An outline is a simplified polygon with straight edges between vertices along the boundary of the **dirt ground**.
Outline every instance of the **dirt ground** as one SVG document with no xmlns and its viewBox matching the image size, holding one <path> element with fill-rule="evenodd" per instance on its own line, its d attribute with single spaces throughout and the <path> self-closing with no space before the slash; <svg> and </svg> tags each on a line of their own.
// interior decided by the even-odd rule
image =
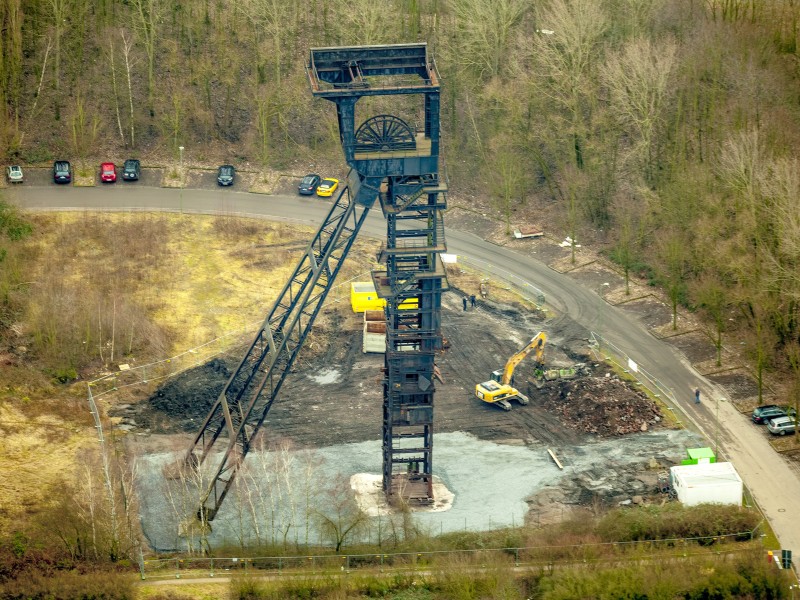
<svg viewBox="0 0 800 600">
<path fill-rule="evenodd" d="M 635 387 L 615 376 L 606 365 L 593 362 L 588 352 L 586 331 L 564 318 L 546 320 L 541 313 L 523 313 L 512 307 L 481 301 L 476 308 L 463 311 L 458 293 L 445 294 L 442 330 L 450 345 L 437 359 L 445 384 L 438 383 L 435 399 L 435 431 L 440 432 L 464 431 L 481 439 L 514 443 L 545 443 L 559 446 L 578 443 L 588 436 L 608 437 L 659 428 L 662 419 L 659 408 Z M 360 315 L 353 315 L 346 306 L 338 313 L 340 329 L 325 353 L 299 360 L 267 418 L 264 431 L 270 440 L 288 439 L 297 447 L 317 447 L 346 442 L 358 442 L 380 438 L 382 394 L 380 383 L 383 355 L 361 353 Z M 214 360 L 170 380 L 148 399 L 125 407 L 117 413 L 127 423 L 157 434 L 195 433 L 241 357 L 235 355 Z M 550 335 L 545 352 L 548 367 L 565 367 L 578 363 L 588 363 L 591 373 L 571 380 L 549 381 L 538 387 L 532 383 L 532 363 L 522 362 L 515 373 L 515 384 L 531 396 L 531 403 L 525 407 L 515 404 L 510 413 L 476 399 L 473 387 L 503 365 L 506 359 L 542 329 Z"/>
<path fill-rule="evenodd" d="M 450 346 L 436 359 L 445 383 L 437 383 L 435 402 L 435 433 L 464 432 L 494 443 L 568 448 L 602 439 L 618 439 L 621 446 L 638 444 L 638 434 L 667 428 L 660 408 L 631 383 L 620 380 L 605 364 L 595 362 L 589 351 L 588 331 L 568 317 L 534 310 L 512 301 L 478 300 L 478 307 L 462 310 L 462 291 L 454 287 L 443 296 L 442 331 Z M 337 444 L 381 439 L 381 355 L 361 353 L 361 317 L 342 304 L 326 307 L 310 338 L 261 429 L 269 444 L 289 440 L 294 448 L 320 448 Z M 167 434 L 158 444 L 163 447 L 164 439 L 185 437 L 196 432 L 242 355 L 236 349 L 228 357 L 220 357 L 169 380 L 152 395 L 111 411 L 123 427 L 140 434 Z M 519 364 L 514 383 L 530 395 L 528 406 L 515 405 L 509 413 L 475 398 L 474 384 L 483 381 L 540 330 L 549 335 L 545 353 L 547 367 L 565 367 L 585 362 L 591 373 L 568 381 L 554 381 L 537 386 L 530 382 L 533 365 L 528 361 Z M 584 473 L 570 479 L 568 484 L 530 499 L 531 517 L 543 522 L 580 506 L 588 509 L 599 500 L 591 474 Z M 619 470 L 607 499 L 618 503 L 620 497 L 654 499 L 657 473 L 680 459 L 682 449 L 677 448 L 674 456 Z M 577 281 L 613 301 L 611 294 L 620 287 L 619 275 L 597 263 L 571 273 Z M 502 238 L 501 226 L 473 212 L 456 212 L 449 222 L 460 228 Z M 670 320 L 669 310 L 648 293 L 629 307 L 647 318 L 647 325 L 656 329 Z M 566 255 L 551 237 L 532 244 L 525 239 L 525 251 L 554 266 Z M 680 337 L 683 352 L 693 360 L 708 359 L 710 343 L 704 335 Z M 520 242 L 509 240 L 506 245 L 523 247 Z"/>
<path fill-rule="evenodd" d="M 597 441 L 617 439 L 623 448 L 650 444 L 637 434 L 665 429 L 660 407 L 630 383 L 619 379 L 605 364 L 594 362 L 588 347 L 587 332 L 566 317 L 548 318 L 541 312 L 480 300 L 476 308 L 463 311 L 460 291 L 451 291 L 443 296 L 442 330 L 450 345 L 436 358 L 445 383 L 438 383 L 435 399 L 435 433 L 463 432 L 492 443 L 553 449 L 559 453 Z M 289 441 L 294 448 L 318 448 L 380 439 L 382 395 L 380 378 L 383 356 L 361 352 L 361 316 L 340 305 L 323 319 L 332 341 L 324 353 L 303 353 L 267 418 L 262 431 L 268 443 Z M 166 435 L 145 436 L 163 444 L 196 432 L 240 357 L 234 352 L 230 357 L 215 359 L 168 381 L 155 394 L 114 413 L 134 432 Z M 577 471 L 561 486 L 529 498 L 529 518 L 540 524 L 560 520 L 599 504 L 607 507 L 642 496 L 647 501 L 657 501 L 656 474 L 680 457 L 681 448 L 676 448 L 674 458 L 659 455 L 657 469 L 645 462 L 615 467 L 612 483 L 597 484 L 603 478 Z M 540 330 L 549 333 L 545 353 L 547 367 L 565 367 L 581 363 L 586 365 L 586 373 L 573 379 L 534 382 L 532 360 L 522 361 L 515 372 L 515 385 L 527 393 L 531 402 L 524 407 L 514 403 L 510 412 L 477 400 L 473 391 L 476 383 L 484 380 Z M 135 437 L 140 451 L 146 440 Z M 604 467 L 606 478 L 611 469 Z"/>
</svg>

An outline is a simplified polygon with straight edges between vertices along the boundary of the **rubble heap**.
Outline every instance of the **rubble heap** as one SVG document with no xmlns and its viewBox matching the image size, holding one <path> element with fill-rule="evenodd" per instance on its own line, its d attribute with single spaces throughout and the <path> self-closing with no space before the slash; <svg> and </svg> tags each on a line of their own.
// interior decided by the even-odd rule
<svg viewBox="0 0 800 600">
<path fill-rule="evenodd" d="M 659 406 L 644 394 L 636 389 L 632 383 L 624 381 L 608 372 L 605 376 L 580 377 L 572 380 L 561 380 L 546 382 L 535 392 L 538 404 L 558 417 L 565 427 L 577 431 L 605 437 L 646 431 L 663 420 Z"/>
</svg>

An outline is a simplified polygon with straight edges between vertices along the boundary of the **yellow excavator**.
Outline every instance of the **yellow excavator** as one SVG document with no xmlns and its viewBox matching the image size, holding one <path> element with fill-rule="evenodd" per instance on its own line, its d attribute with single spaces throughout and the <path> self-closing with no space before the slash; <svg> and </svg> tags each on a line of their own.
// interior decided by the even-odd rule
<svg viewBox="0 0 800 600">
<path fill-rule="evenodd" d="M 504 368 L 493 372 L 490 380 L 477 384 L 475 391 L 477 398 L 485 402 L 499 406 L 507 411 L 511 410 L 510 400 L 516 400 L 522 405 L 527 405 L 529 401 L 528 397 L 513 387 L 513 374 L 517 365 L 533 351 L 537 365 L 540 369 L 544 361 L 544 348 L 547 338 L 546 332 L 539 332 L 528 344 L 509 358 Z"/>
</svg>

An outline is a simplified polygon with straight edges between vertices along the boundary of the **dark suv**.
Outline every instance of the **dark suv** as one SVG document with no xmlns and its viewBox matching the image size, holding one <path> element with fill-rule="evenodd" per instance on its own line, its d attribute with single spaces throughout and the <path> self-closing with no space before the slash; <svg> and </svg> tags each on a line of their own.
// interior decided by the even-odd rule
<svg viewBox="0 0 800 600">
<path fill-rule="evenodd" d="M 71 183 L 71 169 L 69 161 L 55 161 L 53 168 L 53 178 L 55 183 Z"/>
<path fill-rule="evenodd" d="M 787 416 L 787 411 L 783 408 L 776 405 L 764 405 L 754 408 L 752 415 L 752 421 L 757 424 L 764 424 L 776 417 L 783 417 Z"/>
<path fill-rule="evenodd" d="M 219 167 L 217 181 L 220 186 L 232 186 L 234 182 L 235 174 L 235 168 L 231 165 L 223 165 Z"/>
<path fill-rule="evenodd" d="M 128 159 L 124 161 L 123 172 L 123 181 L 135 181 L 139 179 L 140 175 L 140 161 L 136 159 Z"/>
</svg>

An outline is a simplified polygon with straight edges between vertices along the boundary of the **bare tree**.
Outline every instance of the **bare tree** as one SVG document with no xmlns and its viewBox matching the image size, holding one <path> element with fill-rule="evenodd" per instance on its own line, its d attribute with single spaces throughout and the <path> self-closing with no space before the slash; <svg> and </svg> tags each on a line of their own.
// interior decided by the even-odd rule
<svg viewBox="0 0 800 600">
<path fill-rule="evenodd" d="M 0 152 L 4 152 L 10 148 L 19 134 L 20 102 L 22 94 L 23 76 L 23 14 L 21 0 L 1 0 L 0 5 L 0 31 L 4 32 L 0 37 L 0 114 L 2 118 L 0 125 Z"/>
<path fill-rule="evenodd" d="M 588 109 L 595 87 L 592 79 L 595 74 L 594 64 L 600 54 L 600 41 L 608 26 L 607 18 L 600 4 L 592 0 L 554 0 L 550 3 L 538 5 L 536 21 L 542 32 L 532 36 L 533 59 L 542 77 L 534 92 L 546 94 L 563 112 L 564 127 L 568 133 L 574 153 L 575 165 L 581 170 L 584 165 L 584 139 L 587 126 Z"/>
<path fill-rule="evenodd" d="M 135 147 L 135 133 L 134 110 L 133 95 L 131 79 L 131 72 L 134 64 L 131 55 L 133 43 L 132 39 L 127 37 L 124 31 L 120 31 L 120 35 L 123 43 L 122 50 L 124 59 L 128 94 L 129 106 L 129 115 L 130 141 L 131 147 Z"/>
<path fill-rule="evenodd" d="M 617 119 L 625 130 L 626 137 L 632 141 L 629 156 L 643 162 L 645 179 L 652 184 L 657 170 L 654 154 L 655 139 L 661 126 L 671 87 L 669 83 L 676 60 L 677 46 L 671 39 L 657 45 L 645 38 L 638 38 L 625 45 L 620 51 L 609 56 L 601 71 L 602 78 L 610 93 L 610 106 Z"/>
<path fill-rule="evenodd" d="M 73 147 L 80 160 L 81 168 L 85 168 L 85 160 L 88 153 L 95 143 L 100 129 L 100 122 L 96 114 L 89 116 L 89 110 L 86 104 L 86 100 L 81 92 L 77 92 L 74 109 L 71 120 L 71 124 Z"/>
<path fill-rule="evenodd" d="M 155 85 L 155 57 L 160 24 L 165 6 L 164 0 L 131 0 L 131 4 L 135 12 L 135 29 L 143 44 L 147 58 L 148 88 L 148 106 L 151 117 L 155 115 L 154 105 Z M 63 0 L 50 0 L 54 1 L 65 1 Z"/>
<path fill-rule="evenodd" d="M 48 57 L 52 47 L 52 40 L 48 36 L 47 43 L 42 60 L 42 65 L 37 90 L 35 94 L 33 106 L 32 107 L 27 118 L 28 124 L 32 124 L 35 120 L 39 98 L 41 97 L 42 89 L 45 77 L 47 66 Z M 23 131 L 20 137 L 20 144 L 24 139 L 25 135 L 25 131 Z"/>
<path fill-rule="evenodd" d="M 770 322 L 774 313 L 773 298 L 770 294 L 757 290 L 747 289 L 743 295 L 745 299 L 739 305 L 741 312 L 749 326 L 748 334 L 744 340 L 746 349 L 755 366 L 758 395 L 758 403 L 763 405 L 764 377 L 767 369 L 772 359 L 772 354 L 777 342 L 774 332 L 770 326 Z"/>
<path fill-rule="evenodd" d="M 755 209 L 759 181 L 763 181 L 766 164 L 766 154 L 759 128 L 751 128 L 734 133 L 724 142 L 714 170 L 725 187 L 738 193 L 745 203 L 744 207 L 740 204 L 734 207 L 738 210 L 742 208 Z"/>
<path fill-rule="evenodd" d="M 687 274 L 687 268 L 689 256 L 687 240 L 683 232 L 674 227 L 663 231 L 656 245 L 656 251 L 661 267 L 661 277 L 670 301 L 672 316 L 672 329 L 677 331 L 677 313 L 678 305 L 686 298 L 687 286 L 686 280 Z"/>
<path fill-rule="evenodd" d="M 117 83 L 115 59 L 115 54 L 113 42 L 113 37 L 109 37 L 109 52 L 108 54 L 110 63 L 112 78 L 112 89 L 113 93 L 116 119 L 122 142 L 125 143 L 125 136 L 123 130 L 120 109 L 119 97 Z"/>
<path fill-rule="evenodd" d="M 762 218 L 769 219 L 775 234 L 776 244 L 772 252 L 766 254 L 767 265 L 772 279 L 771 284 L 781 289 L 796 301 L 800 301 L 800 232 L 800 210 L 797 203 L 800 198 L 800 163 L 794 158 L 782 158 L 768 161 L 764 169 L 758 175 L 759 196 L 764 198 L 765 211 Z"/>
<path fill-rule="evenodd" d="M 256 66 L 260 69 L 260 57 L 264 54 L 261 50 L 261 45 L 266 41 L 269 45 L 269 51 L 265 53 L 273 58 L 273 83 L 278 86 L 281 84 L 284 53 L 288 51 L 287 47 L 292 31 L 289 26 L 293 3 L 282 0 L 245 0 L 241 7 L 253 26 L 256 57 L 259 62 Z"/>
<path fill-rule="evenodd" d="M 509 56 L 510 44 L 515 28 L 519 26 L 528 8 L 528 4 L 522 0 L 454 0 L 452 4 L 455 18 L 455 45 L 453 52 L 457 57 L 459 63 L 481 78 L 489 78 L 500 75 Z"/>
<path fill-rule="evenodd" d="M 337 554 L 349 539 L 357 534 L 366 524 L 368 520 L 367 515 L 358 507 L 348 481 L 343 480 L 339 485 L 330 490 L 328 499 L 324 502 L 320 503 L 320 507 L 315 512 L 322 532 L 329 537 L 335 548 Z"/>
<path fill-rule="evenodd" d="M 501 137 L 496 140 L 485 167 L 492 195 L 503 217 L 507 235 L 511 234 L 511 220 L 512 206 L 515 201 L 520 201 L 525 185 L 525 169 L 510 139 Z"/>
<path fill-rule="evenodd" d="M 712 271 L 693 282 L 693 288 L 697 303 L 710 319 L 713 326 L 712 337 L 716 350 L 716 366 L 722 366 L 722 335 L 725 331 L 732 300 L 730 292 L 722 282 L 717 273 Z"/>
<path fill-rule="evenodd" d="M 53 83 L 55 92 L 54 99 L 54 112 L 56 121 L 60 119 L 60 108 L 61 81 L 63 76 L 61 63 L 62 55 L 62 37 L 68 24 L 67 18 L 71 15 L 73 3 L 73 0 L 46 0 L 47 12 L 50 16 L 52 28 L 54 74 Z"/>
</svg>

